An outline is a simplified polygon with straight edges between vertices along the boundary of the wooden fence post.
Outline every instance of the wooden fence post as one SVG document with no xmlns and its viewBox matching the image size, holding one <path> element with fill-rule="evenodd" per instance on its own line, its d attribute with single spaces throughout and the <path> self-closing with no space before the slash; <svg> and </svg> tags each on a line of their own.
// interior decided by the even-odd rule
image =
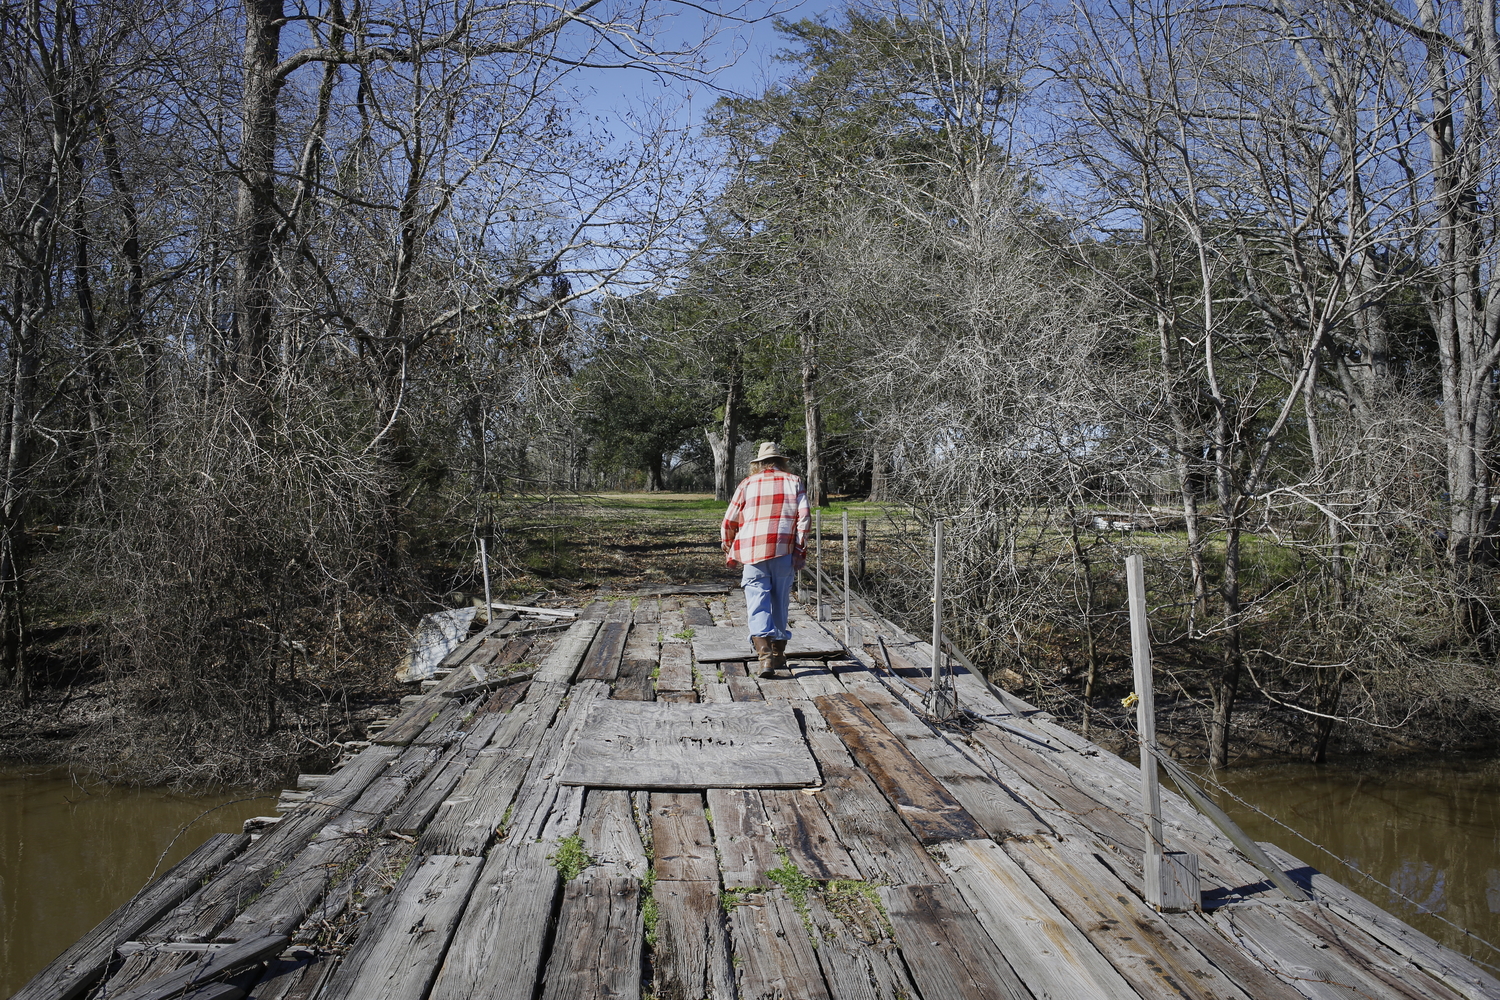
<svg viewBox="0 0 1500 1000">
<path fill-rule="evenodd" d="M 488 564 L 486 539 L 481 535 L 479 542 L 484 589 L 485 607 L 485 620 L 487 624 L 491 619 L 492 613 L 491 585 Z"/>
<path fill-rule="evenodd" d="M 821 621 L 827 620 L 827 615 L 823 593 L 823 577 L 821 567 L 821 508 L 814 508 L 815 561 L 814 584 L 816 599 L 816 620 Z"/>
<path fill-rule="evenodd" d="M 946 719 L 952 716 L 956 709 L 943 661 L 942 619 L 943 599 L 943 572 L 944 554 L 942 521 L 934 519 L 934 553 L 932 603 L 932 653 L 930 677 L 931 684 L 927 697 L 927 710 L 938 719 Z"/>
<path fill-rule="evenodd" d="M 843 640 L 846 650 L 850 640 L 849 628 L 850 614 L 850 564 L 848 512 L 846 508 L 842 513 L 842 548 L 843 582 L 844 591 L 843 598 Z"/>
<path fill-rule="evenodd" d="M 1201 897 L 1197 855 L 1165 851 L 1157 762 L 1154 705 L 1154 676 L 1146 604 L 1143 557 L 1137 553 L 1126 558 L 1127 591 L 1130 619 L 1142 783 L 1143 811 L 1145 815 L 1144 896 L 1147 903 L 1163 913 L 1200 909 Z"/>
</svg>

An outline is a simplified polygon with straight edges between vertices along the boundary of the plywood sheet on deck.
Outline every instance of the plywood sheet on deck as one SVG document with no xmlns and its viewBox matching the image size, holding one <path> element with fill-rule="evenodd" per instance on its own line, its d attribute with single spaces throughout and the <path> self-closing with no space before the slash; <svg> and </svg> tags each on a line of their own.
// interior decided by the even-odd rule
<svg viewBox="0 0 1500 1000">
<path fill-rule="evenodd" d="M 701 662 L 738 661 L 754 660 L 756 655 L 750 643 L 746 629 L 739 626 L 705 626 L 695 626 L 692 642 L 696 659 Z M 824 630 L 815 626 L 794 626 L 786 652 L 788 659 L 826 657 L 840 655 L 844 652 L 843 646 Z"/>
<path fill-rule="evenodd" d="M 557 780 L 562 784 L 634 789 L 799 787 L 818 784 L 818 768 L 801 735 L 795 715 L 788 705 L 764 703 L 682 704 L 601 700 L 595 704 Z"/>
</svg>

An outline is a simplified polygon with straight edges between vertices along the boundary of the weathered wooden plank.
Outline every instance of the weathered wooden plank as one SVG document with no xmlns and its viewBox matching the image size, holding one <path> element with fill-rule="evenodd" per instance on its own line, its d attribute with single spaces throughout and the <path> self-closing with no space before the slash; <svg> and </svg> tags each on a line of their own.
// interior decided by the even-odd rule
<svg viewBox="0 0 1500 1000">
<path fill-rule="evenodd" d="M 509 713 L 489 745 L 479 752 L 446 799 L 442 800 L 417 845 L 418 854 L 480 854 L 493 837 L 533 762 L 532 757 L 548 731 L 568 690 L 566 685 L 533 681 L 527 700 Z"/>
<path fill-rule="evenodd" d="M 626 659 L 643 659 L 655 661 L 659 658 L 661 646 L 658 631 L 654 622 L 644 623 L 638 621 L 630 627 L 622 656 Z"/>
<path fill-rule="evenodd" d="M 618 673 L 620 660 L 631 627 L 626 622 L 608 621 L 602 625 L 584 658 L 577 673 L 577 680 L 594 680 L 613 681 Z"/>
<path fill-rule="evenodd" d="M 923 843 L 980 838 L 984 833 L 962 806 L 870 712 L 859 700 L 848 694 L 819 696 L 815 702 L 825 718 L 862 766 L 872 777 L 902 818 Z"/>
<path fill-rule="evenodd" d="M 446 747 L 465 738 L 465 722 L 477 707 L 478 699 L 467 696 L 445 698 L 446 704 L 429 718 L 428 723 L 411 742 L 412 746 Z"/>
<path fill-rule="evenodd" d="M 570 627 L 560 638 L 541 663 L 535 681 L 566 684 L 570 683 L 601 626 L 600 622 L 591 620 L 580 620 Z"/>
<path fill-rule="evenodd" d="M 186 994 L 197 984 L 259 964 L 282 950 L 289 940 L 284 934 L 252 939 L 237 943 L 228 948 L 203 952 L 196 959 L 165 975 L 151 978 L 131 989 L 116 993 L 109 993 L 111 1000 L 168 1000 Z"/>
<path fill-rule="evenodd" d="M 726 888 L 736 889 L 768 885 L 765 872 L 780 865 L 771 836 L 770 823 L 764 809 L 760 792 L 756 790 L 711 788 L 707 791 L 706 798 L 720 861 L 721 877 Z"/>
<path fill-rule="evenodd" d="M 1009 836 L 1027 836 L 1049 834 L 1053 831 L 1034 811 L 918 717 L 868 673 L 856 679 L 845 675 L 840 678 L 936 780 L 941 783 L 993 839 L 1002 840 Z"/>
<path fill-rule="evenodd" d="M 1491 1000 L 1500 996 L 1500 981 L 1460 954 L 1443 946 L 1425 934 L 1354 893 L 1330 877 L 1312 868 L 1272 843 L 1262 842 L 1261 846 L 1284 870 L 1308 884 L 1323 905 L 1339 913 L 1373 938 L 1472 1000 Z"/>
<path fill-rule="evenodd" d="M 729 583 L 712 583 L 678 584 L 665 583 L 663 584 L 645 584 L 627 593 L 643 597 L 654 596 L 669 599 L 681 595 L 707 596 L 727 593 L 732 589 Z"/>
<path fill-rule="evenodd" d="M 742 1000 L 831 1000 L 823 978 L 811 937 L 795 907 L 781 889 L 755 894 L 733 906 L 729 916 L 730 933 L 737 974 L 738 997 Z"/>
<path fill-rule="evenodd" d="M 624 623 L 628 625 L 633 615 L 630 598 L 622 594 L 612 596 L 604 619 L 606 623 Z"/>
<path fill-rule="evenodd" d="M 694 687 L 694 667 L 690 649 L 687 644 L 679 642 L 667 642 L 661 647 L 659 665 L 659 674 L 656 680 L 657 691 L 691 691 Z"/>
<path fill-rule="evenodd" d="M 1005 842 L 1002 847 L 1142 997 L 1178 997 L 1195 1000 L 1293 1000 L 1301 995 L 1262 970 L 1258 978 L 1245 980 L 1248 994 L 1197 949 L 1185 941 L 1162 916 L 1148 907 L 1107 868 L 1093 857 L 1091 848 L 1068 839 L 1056 844 L 1045 838 L 1028 839 L 1016 838 Z"/>
<path fill-rule="evenodd" d="M 1290 982 L 1310 1000 L 1351 1000 L 1375 996 L 1395 1000 L 1417 1000 L 1427 996 L 1449 998 L 1457 995 L 1445 989 L 1442 994 L 1416 991 L 1404 988 L 1372 967 L 1371 956 L 1362 956 L 1351 963 L 1323 938 L 1308 934 L 1305 928 L 1296 923 L 1281 902 L 1267 899 L 1246 901 L 1219 907 L 1212 914 L 1211 919 L 1230 939 L 1235 941 L 1281 978 Z M 1306 908 L 1309 903 L 1285 904 L 1294 908 Z"/>
<path fill-rule="evenodd" d="M 138 936 L 145 941 L 203 941 L 211 938 L 232 919 L 246 901 L 258 894 L 273 872 L 290 861 L 306 846 L 310 839 L 357 800 L 373 781 L 385 772 L 402 751 L 395 748 L 369 746 L 322 784 L 314 795 L 236 859 L 222 869 L 211 881 Z"/>
<path fill-rule="evenodd" d="M 1314 948 L 1323 949 L 1335 956 L 1346 966 L 1366 973 L 1371 980 L 1381 983 L 1392 995 L 1441 1000 L 1464 1000 L 1461 992 L 1450 988 L 1439 978 L 1430 975 L 1403 957 L 1395 954 L 1334 910 L 1314 901 L 1309 905 L 1292 907 L 1281 901 L 1274 901 L 1280 911 L 1301 928 Z"/>
<path fill-rule="evenodd" d="M 887 910 L 895 938 L 923 1000 L 1032 1000 L 1032 995 L 953 886 L 933 885 L 880 887 L 879 892 Z"/>
<path fill-rule="evenodd" d="M 760 793 L 771 836 L 777 847 L 787 852 L 788 859 L 800 870 L 814 880 L 856 879 L 860 877 L 859 869 L 843 846 L 822 808 L 818 795 L 811 795 L 799 790 L 766 789 Z"/>
<path fill-rule="evenodd" d="M 656 700 L 660 702 L 678 704 L 693 704 L 699 701 L 698 694 L 694 691 L 662 691 L 658 690 L 656 694 Z"/>
<path fill-rule="evenodd" d="M 13 1000 L 74 1000 L 105 973 L 119 942 L 130 940 L 201 886 L 204 880 L 243 850 L 251 842 L 248 834 L 215 834 L 160 877 L 139 891 L 39 972 L 13 996 Z"/>
<path fill-rule="evenodd" d="M 638 598 L 639 602 L 634 610 L 633 621 L 638 624 L 647 625 L 655 625 L 659 619 L 659 602 L 653 595 Z"/>
<path fill-rule="evenodd" d="M 689 622 L 694 627 L 693 648 L 696 659 L 701 662 L 735 661 L 740 662 L 757 659 L 745 627 L 729 625 L 715 626 L 711 620 L 702 625 Z M 841 644 L 824 630 L 812 624 L 792 628 L 786 653 L 789 658 L 821 658 L 840 655 L 844 652 Z"/>
<path fill-rule="evenodd" d="M 534 666 L 521 669 L 504 669 L 492 665 L 487 670 L 467 665 L 461 668 L 462 684 L 437 693 L 441 693 L 451 698 L 466 698 L 508 687 L 521 686 L 533 678 L 539 669 Z"/>
<path fill-rule="evenodd" d="M 615 682 L 611 697 L 617 700 L 632 701 L 655 701 L 651 671 L 654 665 L 652 661 L 627 659 L 622 661 L 620 675 Z"/>
<path fill-rule="evenodd" d="M 945 883 L 946 878 L 908 828 L 894 813 L 887 801 L 868 776 L 853 764 L 843 744 L 834 733 L 808 727 L 807 738 L 821 769 L 824 783 L 817 796 L 841 843 L 849 852 L 865 880 L 895 884 Z"/>
<path fill-rule="evenodd" d="M 731 624 L 726 603 L 721 597 L 717 599 L 710 599 L 708 602 L 708 609 L 717 626 L 727 626 Z"/>
<path fill-rule="evenodd" d="M 268 962 L 264 974 L 248 992 L 249 1000 L 310 1000 L 335 962 L 331 957 L 308 950 L 297 948 L 284 952 Z"/>
<path fill-rule="evenodd" d="M 577 823 L 582 803 L 582 787 L 560 785 L 556 779 L 572 745 L 578 740 L 593 707 L 608 695 L 608 685 L 599 681 L 584 681 L 572 687 L 566 711 L 560 714 L 536 750 L 505 830 L 507 838 L 531 840 L 561 837 L 572 833 Z"/>
<path fill-rule="evenodd" d="M 716 881 L 697 880 L 685 881 L 668 880 L 659 876 L 651 891 L 658 909 L 657 938 L 652 957 L 655 993 L 662 1000 L 735 1000 L 734 976 L 727 928 Z"/>
<path fill-rule="evenodd" d="M 578 878 L 565 886 L 553 948 L 545 973 L 542 1000 L 598 1000 L 602 998 L 639 998 L 641 994 L 641 955 L 643 933 L 638 909 L 640 882 L 631 878 Z"/>
<path fill-rule="evenodd" d="M 682 619 L 685 625 L 694 629 L 696 633 L 716 626 L 713 617 L 701 600 L 683 599 L 681 609 Z"/>
<path fill-rule="evenodd" d="M 188 993 L 182 995 L 182 1000 L 239 1000 L 246 996 L 246 991 L 241 987 L 228 982 L 221 982 L 195 989 Z"/>
<path fill-rule="evenodd" d="M 581 611 L 579 617 L 579 621 L 593 621 L 601 624 L 605 619 L 611 606 L 609 601 L 601 598 L 593 601 Z M 598 593 L 603 594 L 607 592 L 607 588 L 601 588 Z"/>
<path fill-rule="evenodd" d="M 756 680 L 741 674 L 728 676 L 726 680 L 734 702 L 762 702 L 766 700 L 761 693 Z"/>
<path fill-rule="evenodd" d="M 416 835 L 420 833 L 483 749 L 489 743 L 506 717 L 498 712 L 479 716 L 475 725 L 463 740 L 450 749 L 444 760 L 424 777 L 419 785 L 385 820 L 382 829 L 406 835 Z"/>
<path fill-rule="evenodd" d="M 832 1000 L 906 1000 L 920 995 L 911 980 L 877 904 L 869 900 L 860 889 L 847 889 L 838 893 L 809 893 L 806 902 L 817 945 L 817 956 Z"/>
<path fill-rule="evenodd" d="M 508 713 L 518 704 L 526 698 L 529 693 L 530 686 L 529 681 L 505 686 L 490 694 L 483 702 L 477 711 L 477 715 L 483 716 Z"/>
<path fill-rule="evenodd" d="M 707 787 L 777 787 L 814 785 L 818 780 L 817 769 L 791 710 L 783 704 L 741 703 L 722 705 L 685 705 L 607 700 L 595 702 L 582 736 L 570 752 L 557 780 L 564 784 L 637 789 L 661 789 Z"/>
<path fill-rule="evenodd" d="M 343 865 L 368 843 L 370 833 L 379 829 L 390 809 L 403 798 L 439 758 L 440 750 L 413 744 L 345 812 L 328 823 L 305 850 L 279 871 L 263 890 L 215 939 L 221 941 L 239 941 L 270 934 L 290 935 L 323 896 Z"/>
<path fill-rule="evenodd" d="M 373 743 L 386 746 L 405 747 L 422 732 L 448 702 L 442 695 L 432 692 L 406 707 L 388 726 L 372 739 Z"/>
<path fill-rule="evenodd" d="M 697 792 L 652 792 L 650 796 L 649 815 L 653 854 L 653 867 L 659 880 L 719 882 L 719 871 L 713 839 L 704 810 L 704 796 Z"/>
<path fill-rule="evenodd" d="M 800 683 L 794 678 L 787 676 L 777 676 L 777 677 L 757 679 L 758 688 L 763 698 L 769 701 L 802 701 L 808 698 Z"/>
<path fill-rule="evenodd" d="M 411 860 L 412 844 L 400 839 L 380 838 L 370 846 L 367 854 L 358 855 L 345 868 L 347 875 L 325 893 L 316 906 L 310 911 L 293 936 L 293 943 L 299 945 L 329 945 L 330 929 L 338 927 L 339 941 L 346 933 L 352 935 L 349 921 L 340 920 L 347 915 L 359 915 L 361 901 L 383 897 L 390 887 L 390 873 Z"/>
<path fill-rule="evenodd" d="M 1139 855 L 1144 848 L 1144 828 L 1122 817 L 1110 804 L 1095 795 L 1089 786 L 1080 787 L 1065 774 L 1050 766 L 1036 754 L 1019 747 L 1008 738 L 995 732 L 981 728 L 973 732 L 973 738 L 1001 762 L 1014 770 L 1035 789 L 1043 793 L 1051 801 L 1029 803 L 1045 816 L 1049 806 L 1063 813 L 1117 849 L 1128 854 Z"/>
<path fill-rule="evenodd" d="M 590 870 L 594 876 L 644 878 L 648 863 L 634 817 L 629 792 L 616 790 L 591 789 L 586 792 L 579 831 L 586 852 L 595 860 Z"/>
<path fill-rule="evenodd" d="M 387 897 L 367 916 L 352 946 L 322 992 L 326 998 L 382 998 L 386 1000 L 422 1000 L 432 982 L 482 867 L 480 858 L 460 856 L 431 856 L 413 861 Z"/>
<path fill-rule="evenodd" d="M 1016 973 L 1034 994 L 1056 1000 L 1141 1000 L 1138 992 L 1129 985 L 1090 942 L 994 841 L 985 840 L 943 844 L 940 848 L 955 885 L 988 934 L 1006 956 Z"/>
<path fill-rule="evenodd" d="M 506 841 L 490 852 L 456 929 L 447 954 L 430 993 L 431 1000 L 533 1000 L 543 960 L 543 952 L 560 883 L 556 871 L 546 859 L 553 845 Z"/>
</svg>

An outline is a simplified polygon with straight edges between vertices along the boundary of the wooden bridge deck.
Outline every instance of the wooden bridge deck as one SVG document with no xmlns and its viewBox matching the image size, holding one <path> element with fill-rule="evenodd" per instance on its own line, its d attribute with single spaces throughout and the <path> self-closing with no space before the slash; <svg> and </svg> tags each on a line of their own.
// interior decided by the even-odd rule
<svg viewBox="0 0 1500 1000">
<path fill-rule="evenodd" d="M 1208 998 L 1262 1000 L 1372 998 L 1500 998 L 1500 981 L 1284 853 L 1274 855 L 1316 899 L 1288 901 L 1177 795 L 1164 796 L 1169 848 L 1199 855 L 1206 912 L 1159 914 L 1142 902 L 1142 830 L 1134 808 L 1137 769 L 963 673 L 955 681 L 969 720 L 963 728 L 932 728 L 919 713 L 920 669 L 931 648 L 878 619 L 853 619 L 851 654 L 796 665 L 790 678 L 756 680 L 740 664 L 695 664 L 690 630 L 744 622 L 740 593 L 599 600 L 565 631 L 499 621 L 448 657 L 455 670 L 337 770 L 287 799 L 288 812 L 261 836 L 217 836 L 81 940 L 16 996 L 28 1000 L 107 996 L 113 1000 L 351 998 L 586 1000 L 593 998 L 911 1000 Z M 562 785 L 557 774 L 592 705 L 602 699 L 673 702 L 786 702 L 795 712 L 822 777 L 815 788 L 723 788 L 669 792 Z M 872 656 L 876 633 L 887 639 L 895 676 Z"/>
</svg>

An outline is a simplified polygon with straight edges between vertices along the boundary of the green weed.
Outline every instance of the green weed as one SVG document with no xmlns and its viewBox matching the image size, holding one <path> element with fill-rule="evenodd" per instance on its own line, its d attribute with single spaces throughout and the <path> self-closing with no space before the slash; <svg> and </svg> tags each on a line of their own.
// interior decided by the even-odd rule
<svg viewBox="0 0 1500 1000">
<path fill-rule="evenodd" d="M 654 885 L 656 881 L 656 873 L 653 869 L 648 871 L 642 882 L 643 901 L 642 906 L 642 918 L 645 930 L 645 940 L 648 947 L 655 947 L 658 940 L 658 926 L 660 917 L 659 906 L 654 897 Z"/>
<path fill-rule="evenodd" d="M 807 904 L 807 894 L 818 889 L 818 883 L 800 870 L 791 859 L 788 851 L 783 848 L 777 848 L 776 852 L 782 863 L 780 867 L 766 871 L 767 878 L 781 886 L 787 893 L 803 922 L 805 928 L 816 946 L 816 935 Z"/>
<path fill-rule="evenodd" d="M 557 870 L 564 881 L 573 881 L 587 868 L 594 863 L 594 859 L 584 850 L 582 837 L 575 834 L 564 838 L 559 842 L 556 850 L 548 856 L 548 860 Z"/>
</svg>

